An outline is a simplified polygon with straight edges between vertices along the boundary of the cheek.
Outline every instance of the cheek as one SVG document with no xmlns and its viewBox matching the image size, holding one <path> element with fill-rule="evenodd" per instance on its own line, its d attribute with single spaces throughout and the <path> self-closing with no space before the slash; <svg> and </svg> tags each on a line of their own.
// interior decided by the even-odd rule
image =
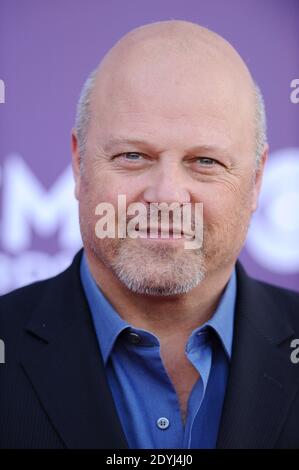
<svg viewBox="0 0 299 470">
<path fill-rule="evenodd" d="M 144 183 L 143 179 L 138 177 L 134 178 L 123 177 L 122 175 L 114 174 L 107 174 L 103 181 L 99 184 L 99 188 L 97 192 L 98 195 L 101 199 L 111 203 L 116 207 L 118 203 L 118 196 L 123 195 L 126 197 L 126 203 L 127 205 L 133 202 L 136 202 L 141 199 L 144 187 Z"/>
<path fill-rule="evenodd" d="M 116 211 L 119 203 L 122 204 L 122 203 L 118 196 L 125 195 L 127 205 L 138 200 L 138 196 L 139 194 L 136 185 L 129 184 L 126 181 L 107 176 L 104 178 L 94 178 L 91 182 L 89 179 L 88 183 L 82 192 L 82 202 L 88 207 L 89 211 L 93 213 L 97 205 L 101 203 L 108 203 L 113 205 Z"/>
<path fill-rule="evenodd" d="M 204 222 L 208 225 L 220 225 L 227 226 L 231 223 L 235 224 L 238 219 L 248 218 L 250 211 L 251 196 L 250 195 L 250 187 L 243 186 L 236 186 L 231 190 L 227 190 L 227 188 L 211 187 L 200 199 L 203 204 Z"/>
</svg>

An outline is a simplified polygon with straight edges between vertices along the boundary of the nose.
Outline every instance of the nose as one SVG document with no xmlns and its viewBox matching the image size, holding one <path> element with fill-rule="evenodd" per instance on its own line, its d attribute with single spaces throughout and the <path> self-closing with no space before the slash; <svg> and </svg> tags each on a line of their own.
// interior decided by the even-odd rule
<svg viewBox="0 0 299 470">
<path fill-rule="evenodd" d="M 182 204 L 191 201 L 191 197 L 187 187 L 186 175 L 184 174 L 184 170 L 179 162 L 174 162 L 168 163 L 166 158 L 163 163 L 159 163 L 155 169 L 150 175 L 150 180 L 143 194 L 144 202 L 151 203 L 159 203 L 163 202 L 170 204 L 174 202 Z"/>
</svg>

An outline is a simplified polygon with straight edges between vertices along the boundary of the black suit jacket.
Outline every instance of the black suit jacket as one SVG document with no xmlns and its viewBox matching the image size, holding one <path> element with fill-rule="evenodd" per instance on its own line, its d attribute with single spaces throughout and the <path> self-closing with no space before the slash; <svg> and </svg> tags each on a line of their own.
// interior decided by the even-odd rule
<svg viewBox="0 0 299 470">
<path fill-rule="evenodd" d="M 80 251 L 69 268 L 56 277 L 26 286 L 0 298 L 0 337 L 5 343 L 5 364 L 0 364 L 0 448 L 95 448 L 118 449 L 128 447 L 106 378 L 89 309 L 80 281 L 79 268 L 82 251 Z M 299 337 L 299 294 L 257 281 L 248 276 L 237 261 L 237 298 L 231 366 L 217 443 L 217 448 L 299 448 L 299 365 L 291 362 L 291 340 Z"/>
</svg>

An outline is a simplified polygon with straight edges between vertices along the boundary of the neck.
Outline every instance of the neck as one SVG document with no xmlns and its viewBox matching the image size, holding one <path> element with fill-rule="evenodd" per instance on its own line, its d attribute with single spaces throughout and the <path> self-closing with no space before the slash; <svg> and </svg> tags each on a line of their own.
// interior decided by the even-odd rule
<svg viewBox="0 0 299 470">
<path fill-rule="evenodd" d="M 217 307 L 220 298 L 233 270 L 233 265 L 215 273 L 209 273 L 202 282 L 188 293 L 174 296 L 154 296 L 135 294 L 117 279 L 113 272 L 100 262 L 91 251 L 85 249 L 87 264 L 96 283 L 101 289 L 105 296 L 122 318 L 136 328 L 144 329 L 151 332 L 161 339 L 169 339 L 173 337 L 187 337 L 196 328 L 208 321 L 212 316 Z"/>
</svg>

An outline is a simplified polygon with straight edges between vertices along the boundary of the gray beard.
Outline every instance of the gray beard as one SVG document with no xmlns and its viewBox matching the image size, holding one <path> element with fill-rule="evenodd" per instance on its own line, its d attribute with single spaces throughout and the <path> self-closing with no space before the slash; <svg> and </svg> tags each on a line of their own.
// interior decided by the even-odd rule
<svg viewBox="0 0 299 470">
<path fill-rule="evenodd" d="M 143 295 L 158 296 L 173 296 L 187 293 L 200 284 L 205 277 L 206 271 L 202 250 L 187 250 L 170 247 L 159 243 L 159 246 L 139 246 L 135 242 L 133 247 L 129 240 L 129 243 L 121 243 L 114 255 L 108 264 L 118 279 L 132 292 Z"/>
</svg>

